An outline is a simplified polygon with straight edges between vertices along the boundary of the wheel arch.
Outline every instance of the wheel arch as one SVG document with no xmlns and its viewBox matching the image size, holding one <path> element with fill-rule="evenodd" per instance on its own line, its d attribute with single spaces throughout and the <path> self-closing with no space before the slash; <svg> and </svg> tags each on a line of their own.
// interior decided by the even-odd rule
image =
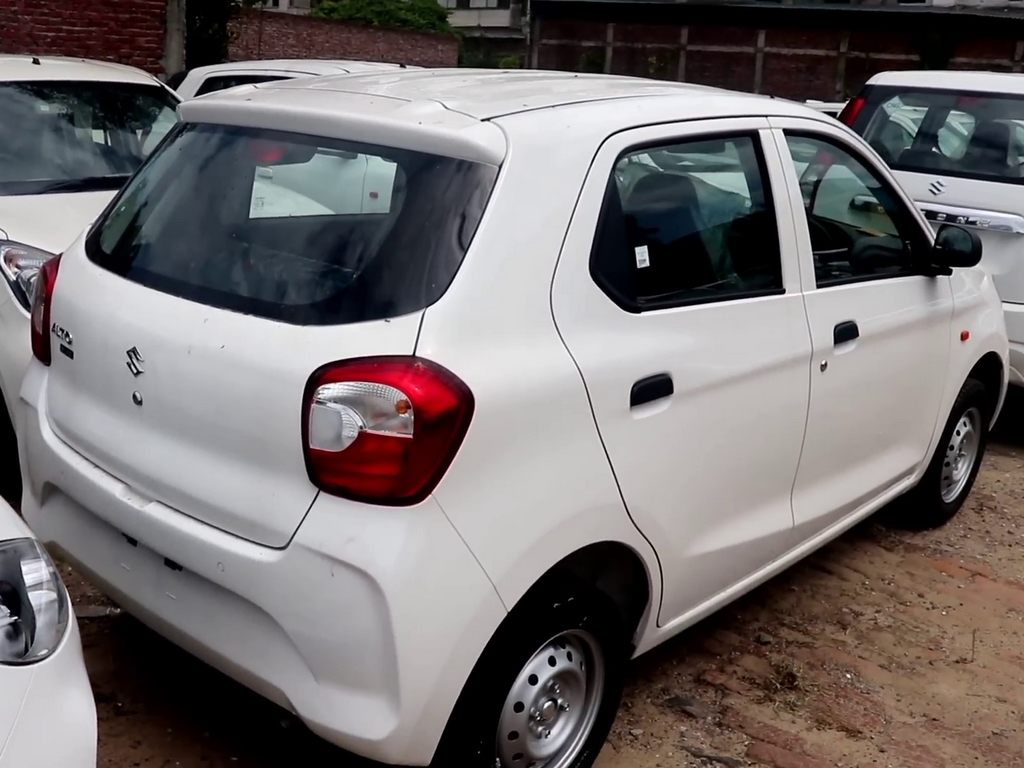
<svg viewBox="0 0 1024 768">
<path fill-rule="evenodd" d="M 430 768 L 445 768 L 457 764 L 461 766 L 493 765 L 493 763 L 467 763 L 462 753 L 465 749 L 464 733 L 452 731 L 462 712 L 480 712 L 481 691 L 492 691 L 495 684 L 492 672 L 498 660 L 508 656 L 510 639 L 520 634 L 510 632 L 524 616 L 532 616 L 534 611 L 554 607 L 572 612 L 572 595 L 582 585 L 594 588 L 615 605 L 627 628 L 633 630 L 631 641 L 622 636 L 617 648 L 622 651 L 620 675 L 624 673 L 626 662 L 636 647 L 637 636 L 650 612 L 652 580 L 641 554 L 622 541 L 600 540 L 582 546 L 559 560 L 540 575 L 509 609 L 475 662 L 473 669 L 455 703 L 430 764 Z M 472 746 L 474 758 L 479 758 L 491 747 L 475 740 Z M 578 615 L 596 618 L 589 607 Z M 461 758 L 456 764 L 452 755 Z M 487 744 L 494 744 L 492 735 Z"/>
<path fill-rule="evenodd" d="M 655 586 L 647 565 L 641 555 L 630 546 L 618 541 L 601 541 L 586 545 L 565 556 L 541 575 L 518 601 L 517 605 L 532 598 L 538 592 L 544 590 L 548 582 L 569 576 L 583 583 L 594 586 L 615 604 L 623 621 L 633 634 L 634 644 L 638 634 L 645 626 L 645 617 L 650 613 Z"/>
<path fill-rule="evenodd" d="M 990 427 L 998 416 L 1005 393 L 1006 367 L 1001 357 L 995 351 L 988 351 L 972 367 L 966 378 L 979 381 L 985 388 L 989 404 Z"/>
</svg>

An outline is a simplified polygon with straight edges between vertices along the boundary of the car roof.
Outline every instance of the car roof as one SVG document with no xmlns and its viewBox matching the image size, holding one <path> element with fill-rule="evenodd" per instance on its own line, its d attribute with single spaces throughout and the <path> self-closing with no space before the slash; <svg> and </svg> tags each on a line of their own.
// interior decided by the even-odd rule
<svg viewBox="0 0 1024 768">
<path fill-rule="evenodd" d="M 503 71 L 497 70 L 443 69 L 425 69 L 411 72 L 359 75 L 347 77 L 326 77 L 313 81 L 279 84 L 281 88 L 307 89 L 311 91 L 358 92 L 408 101 L 435 101 L 454 111 L 483 121 L 506 115 L 587 102 L 659 94 L 702 93 L 716 90 L 710 87 L 622 76 L 585 74 L 536 70 Z"/>
<path fill-rule="evenodd" d="M 332 136 L 371 143 L 416 138 L 418 148 L 475 160 L 500 163 L 506 148 L 504 134 L 489 121 L 548 110 L 574 109 L 592 123 L 613 132 L 646 123 L 664 122 L 666 111 L 672 121 L 734 116 L 800 116 L 822 121 L 828 116 L 795 102 L 689 84 L 629 77 L 532 70 L 398 69 L 385 72 L 280 81 L 225 90 L 186 103 L 179 108 L 184 121 L 259 127 Z"/>
<path fill-rule="evenodd" d="M 279 59 L 275 60 L 255 60 L 239 61 L 208 65 L 196 68 L 189 73 L 204 76 L 213 74 L 253 70 L 270 71 L 277 71 L 296 74 L 324 75 L 366 72 L 398 68 L 403 65 L 392 63 L 337 59 Z"/>
<path fill-rule="evenodd" d="M 972 91 L 1016 94 L 1024 94 L 1024 75 L 1016 73 L 1004 73 L 981 71 L 939 71 L 917 70 L 915 71 L 889 71 L 873 76 L 867 84 L 874 86 L 891 86 L 951 91 Z"/>
<path fill-rule="evenodd" d="M 276 81 L 204 95 L 203 105 L 239 106 L 243 103 L 275 103 L 294 108 L 303 103 L 322 107 L 327 104 L 329 94 L 361 95 L 409 103 L 431 102 L 476 120 L 489 120 L 508 115 L 583 103 L 652 96 L 670 96 L 696 98 L 704 96 L 730 97 L 758 107 L 750 114 L 762 114 L 770 97 L 727 91 L 707 86 L 632 77 L 535 70 L 394 69 L 383 72 Z M 816 114 L 811 108 L 797 106 L 801 113 Z"/>
<path fill-rule="evenodd" d="M 109 62 L 80 58 L 21 55 L 0 55 L 0 81 L 8 82 L 17 81 L 85 81 L 153 84 L 157 82 L 153 76 L 135 67 Z"/>
</svg>

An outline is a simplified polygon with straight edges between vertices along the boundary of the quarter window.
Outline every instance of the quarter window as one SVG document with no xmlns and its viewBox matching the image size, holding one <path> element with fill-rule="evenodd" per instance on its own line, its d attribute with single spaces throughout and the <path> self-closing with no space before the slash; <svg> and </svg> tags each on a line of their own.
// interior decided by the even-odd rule
<svg viewBox="0 0 1024 768">
<path fill-rule="evenodd" d="M 779 293 L 783 291 L 777 224 L 756 136 L 739 135 L 670 144 L 633 150 L 620 157 L 609 181 L 591 258 L 592 276 L 605 292 L 623 308 L 635 312 L 689 304 Z"/>
<path fill-rule="evenodd" d="M 787 134 L 787 141 L 797 174 L 808 224 L 817 286 L 823 286 L 909 274 L 915 271 L 911 241 L 921 236 L 914 233 L 916 227 L 904 205 L 881 179 L 848 151 L 822 138 Z"/>
</svg>

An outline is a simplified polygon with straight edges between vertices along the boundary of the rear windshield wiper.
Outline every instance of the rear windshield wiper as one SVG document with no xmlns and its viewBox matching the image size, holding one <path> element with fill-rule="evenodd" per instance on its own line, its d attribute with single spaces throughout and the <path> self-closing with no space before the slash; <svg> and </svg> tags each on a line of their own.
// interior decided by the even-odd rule
<svg viewBox="0 0 1024 768">
<path fill-rule="evenodd" d="M 119 189 L 130 179 L 128 174 L 109 175 L 59 180 L 41 180 L 0 182 L 0 195 L 25 195 L 69 192 L 81 192 L 115 190 Z"/>
</svg>

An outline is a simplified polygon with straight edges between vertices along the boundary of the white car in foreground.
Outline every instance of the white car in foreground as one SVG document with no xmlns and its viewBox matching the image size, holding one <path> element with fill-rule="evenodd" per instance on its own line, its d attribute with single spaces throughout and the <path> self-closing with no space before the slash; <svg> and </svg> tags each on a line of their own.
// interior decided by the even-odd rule
<svg viewBox="0 0 1024 768">
<path fill-rule="evenodd" d="M 26 519 L 141 620 L 229 675 L 295 712 L 322 737 L 381 762 L 463 768 L 582 768 L 593 764 L 615 715 L 629 660 L 681 631 L 905 494 L 903 521 L 914 526 L 939 525 L 956 513 L 969 492 L 1005 391 L 1007 344 L 1000 305 L 972 234 L 951 225 L 936 235 L 867 146 L 839 123 L 800 105 L 699 87 L 609 76 L 424 70 L 245 87 L 184 103 L 181 124 L 86 236 L 42 270 L 33 307 L 34 361 L 21 391 Z M 301 170 L 327 156 L 389 168 L 390 189 L 331 187 Z M 276 185 L 272 215 L 258 203 Z"/>
<path fill-rule="evenodd" d="M 167 81 L 184 100 L 241 85 L 251 85 L 288 79 L 367 72 L 404 68 L 404 65 L 389 63 L 351 60 L 298 59 L 260 60 L 230 62 L 199 67 L 180 73 Z"/>
<path fill-rule="evenodd" d="M 92 768 L 96 765 L 97 731 L 95 705 L 83 661 L 81 641 L 65 587 L 47 554 L 10 507 L 0 500 L 0 768 Z"/>
<path fill-rule="evenodd" d="M 873 77 L 843 113 L 843 120 L 865 137 L 894 171 L 898 179 L 935 227 L 951 222 L 975 230 L 984 245 L 983 267 L 990 273 L 1002 299 L 1010 345 L 1010 383 L 1024 387 L 1024 175 L 1024 79 L 1019 74 L 986 72 L 906 72 L 885 72 Z"/>
<path fill-rule="evenodd" d="M 29 300 L 35 275 L 41 263 L 64 250 L 99 214 L 120 187 L 175 123 L 178 98 L 156 79 L 138 69 L 104 62 L 46 57 L 0 56 L 0 274 L 0 459 L 7 468 L 16 467 L 17 453 L 13 426 L 13 410 L 22 376 L 32 352 L 26 340 Z M 15 503 L 21 500 L 18 471 L 0 473 L 0 496 Z"/>
</svg>

